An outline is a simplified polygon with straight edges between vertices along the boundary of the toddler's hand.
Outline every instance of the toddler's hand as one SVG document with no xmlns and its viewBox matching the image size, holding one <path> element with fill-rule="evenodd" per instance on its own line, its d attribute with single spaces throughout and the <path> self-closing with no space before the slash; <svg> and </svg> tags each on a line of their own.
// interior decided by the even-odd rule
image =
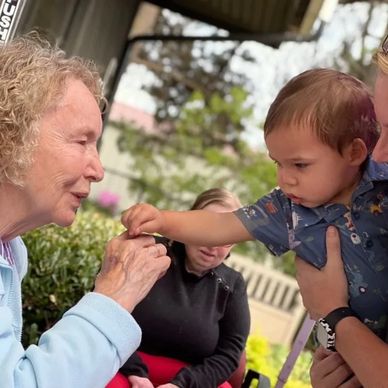
<svg viewBox="0 0 388 388">
<path fill-rule="evenodd" d="M 153 233 L 157 232 L 162 234 L 164 221 L 162 212 L 153 206 L 149 204 L 144 203 L 140 203 L 131 207 L 127 210 L 123 212 L 121 219 L 122 224 L 127 228 L 129 233 L 130 237 L 134 237 L 139 235 L 142 233 Z"/>
</svg>

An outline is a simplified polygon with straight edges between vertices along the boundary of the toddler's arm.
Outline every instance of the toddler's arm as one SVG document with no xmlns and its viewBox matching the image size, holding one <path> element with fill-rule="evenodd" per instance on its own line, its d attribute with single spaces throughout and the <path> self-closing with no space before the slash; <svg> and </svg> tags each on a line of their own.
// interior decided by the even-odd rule
<svg viewBox="0 0 388 388">
<path fill-rule="evenodd" d="M 253 238 L 239 219 L 233 212 L 216 212 L 203 210 L 181 211 L 176 211 L 160 210 L 148 204 L 138 204 L 131 207 L 123 213 L 121 221 L 132 237 L 144 233 L 159 233 L 164 236 L 174 240 L 189 244 L 207 246 L 220 246 L 244 241 L 253 240 Z"/>
</svg>

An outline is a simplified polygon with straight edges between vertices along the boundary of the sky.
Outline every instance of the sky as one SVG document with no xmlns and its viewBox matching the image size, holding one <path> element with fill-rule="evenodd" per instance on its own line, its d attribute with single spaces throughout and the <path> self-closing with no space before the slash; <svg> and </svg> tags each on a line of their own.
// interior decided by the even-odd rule
<svg viewBox="0 0 388 388">
<path fill-rule="evenodd" d="M 277 49 L 272 48 L 256 42 L 244 42 L 238 50 L 248 50 L 251 56 L 255 58 L 255 63 L 243 61 L 237 54 L 231 62 L 231 68 L 238 73 L 249 74 L 249 79 L 253 86 L 250 99 L 254 106 L 254 116 L 246 125 L 245 138 L 252 147 L 264 149 L 263 132 L 259 129 L 271 102 L 285 82 L 297 74 L 307 69 L 315 67 L 331 67 L 338 58 L 344 41 L 352 42 L 352 53 L 356 58 L 360 53 L 361 32 L 367 18 L 368 2 L 355 3 L 337 6 L 330 21 L 325 27 L 319 39 L 315 42 L 298 43 L 294 42 L 285 42 Z M 115 100 L 135 107 L 151 114 L 155 112 L 155 104 L 151 96 L 144 90 L 144 86 L 151 84 L 157 80 L 143 65 L 131 64 L 123 75 L 116 94 Z M 370 36 L 366 43 L 372 51 L 379 43 L 388 23 L 388 3 L 379 5 L 372 16 L 371 28 L 368 32 Z M 187 27 L 185 33 L 189 35 L 207 35 L 213 33 L 215 28 L 202 23 L 192 22 Z M 209 49 L 213 50 L 229 43 L 213 43 L 213 48 L 209 42 Z M 180 16 L 169 12 L 170 18 L 180 18 Z"/>
</svg>

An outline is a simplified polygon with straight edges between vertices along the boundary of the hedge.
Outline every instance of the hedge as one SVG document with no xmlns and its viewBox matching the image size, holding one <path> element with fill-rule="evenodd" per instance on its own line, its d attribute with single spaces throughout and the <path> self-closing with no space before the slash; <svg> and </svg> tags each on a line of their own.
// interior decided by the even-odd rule
<svg viewBox="0 0 388 388">
<path fill-rule="evenodd" d="M 85 211 L 79 213 L 75 222 L 70 228 L 62 228 L 52 225 L 35 230 L 24 235 L 23 239 L 28 249 L 29 261 L 29 270 L 22 284 L 24 327 L 22 340 L 24 344 L 36 343 L 40 334 L 49 328 L 72 306 L 87 292 L 93 289 L 95 277 L 99 270 L 106 242 L 112 237 L 118 234 L 123 229 L 119 223 L 96 212 Z"/>
</svg>

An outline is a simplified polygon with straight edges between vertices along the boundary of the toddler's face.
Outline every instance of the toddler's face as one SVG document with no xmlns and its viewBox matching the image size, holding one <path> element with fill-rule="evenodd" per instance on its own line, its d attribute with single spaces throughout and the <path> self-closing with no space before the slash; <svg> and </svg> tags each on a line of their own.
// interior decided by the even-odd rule
<svg viewBox="0 0 388 388">
<path fill-rule="evenodd" d="M 359 180 L 358 173 L 359 168 L 352 165 L 349 158 L 349 151 L 345 148 L 343 155 L 322 142 L 309 128 L 298 128 L 293 125 L 286 128 L 278 128 L 266 136 L 266 142 L 270 156 L 277 165 L 278 184 L 281 189 L 293 202 L 310 208 L 329 203 L 339 203 L 348 204 L 351 198 L 351 194 Z"/>
</svg>

